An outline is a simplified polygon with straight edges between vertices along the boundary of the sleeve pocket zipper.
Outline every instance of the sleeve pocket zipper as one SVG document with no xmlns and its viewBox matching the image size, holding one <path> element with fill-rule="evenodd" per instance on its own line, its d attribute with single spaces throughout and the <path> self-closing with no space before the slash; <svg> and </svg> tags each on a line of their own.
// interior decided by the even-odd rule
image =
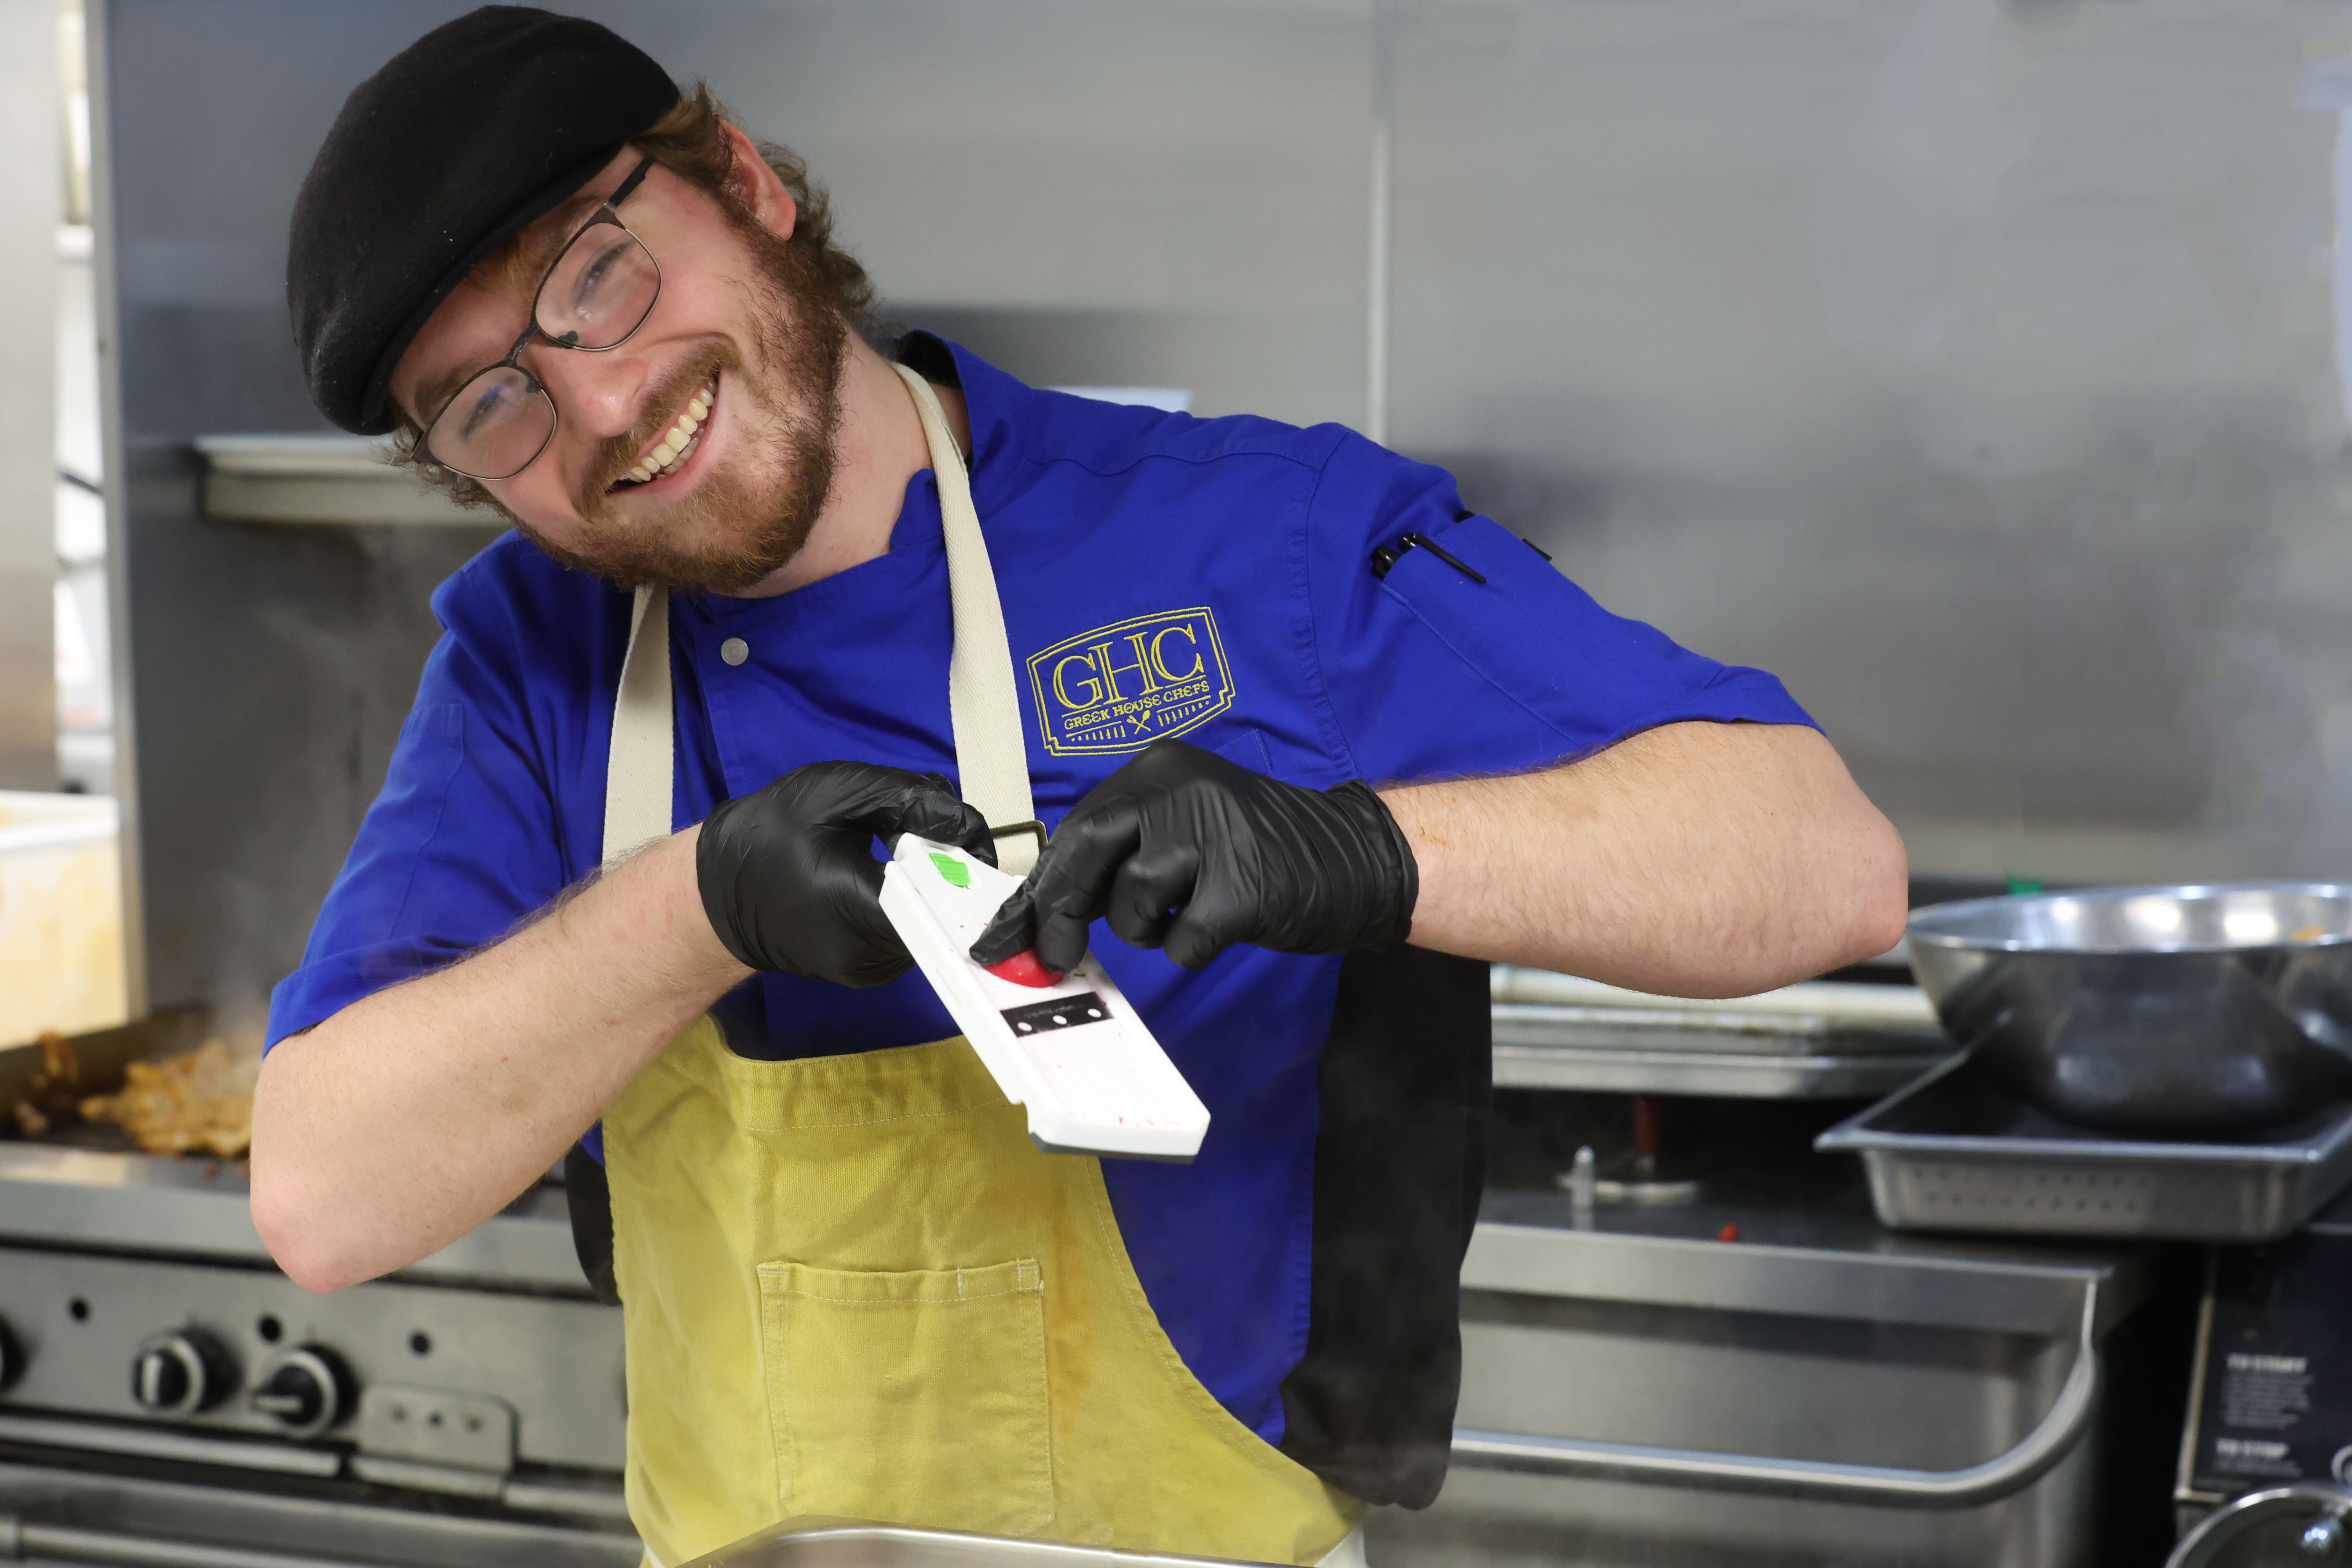
<svg viewBox="0 0 2352 1568">
<path fill-rule="evenodd" d="M 1370 557 L 1372 574 L 1376 578 L 1384 580 L 1394 564 L 1406 552 L 1418 547 L 1427 549 L 1437 558 L 1481 585 L 1487 583 L 1486 577 L 1437 544 L 1424 534 L 1417 531 L 1402 534 L 1394 544 L 1384 544 L 1375 549 Z"/>
</svg>

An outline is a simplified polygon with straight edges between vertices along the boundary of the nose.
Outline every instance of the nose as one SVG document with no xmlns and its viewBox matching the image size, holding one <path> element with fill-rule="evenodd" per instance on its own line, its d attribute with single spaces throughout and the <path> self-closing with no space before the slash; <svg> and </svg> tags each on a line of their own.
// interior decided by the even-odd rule
<svg viewBox="0 0 2352 1568">
<path fill-rule="evenodd" d="M 580 436 L 599 441 L 627 433 L 637 420 L 653 370 L 644 359 L 625 347 L 608 352 L 567 350 L 539 342 L 524 353 L 525 367 L 545 386 L 561 413 L 564 426 Z"/>
</svg>

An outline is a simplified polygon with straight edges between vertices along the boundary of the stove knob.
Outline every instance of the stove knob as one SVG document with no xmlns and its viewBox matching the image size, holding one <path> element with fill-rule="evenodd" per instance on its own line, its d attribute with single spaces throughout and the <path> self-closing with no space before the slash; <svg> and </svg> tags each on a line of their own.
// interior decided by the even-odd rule
<svg viewBox="0 0 2352 1568">
<path fill-rule="evenodd" d="M 0 1319 L 0 1392 L 7 1389 L 22 1373 L 25 1363 L 22 1348 L 5 1319 Z"/>
<path fill-rule="evenodd" d="M 132 1364 L 131 1391 L 139 1405 L 152 1415 L 184 1417 L 205 1409 L 226 1394 L 235 1381 L 235 1363 L 216 1341 L 201 1330 L 190 1329 L 152 1336 L 142 1343 Z"/>
<path fill-rule="evenodd" d="M 249 1397 L 250 1405 L 272 1417 L 292 1436 L 311 1436 L 329 1429 L 347 1415 L 352 1405 L 355 1381 L 337 1355 L 324 1347 L 313 1344 L 282 1352 L 265 1366 L 258 1384 Z"/>
</svg>

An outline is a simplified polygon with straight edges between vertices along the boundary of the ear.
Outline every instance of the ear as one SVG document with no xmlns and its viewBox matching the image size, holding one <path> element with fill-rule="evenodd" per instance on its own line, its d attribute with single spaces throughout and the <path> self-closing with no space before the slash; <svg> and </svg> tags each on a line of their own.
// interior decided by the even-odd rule
<svg viewBox="0 0 2352 1568">
<path fill-rule="evenodd" d="M 797 205 L 793 196 L 741 128 L 722 120 L 720 127 L 735 155 L 727 177 L 728 184 L 758 221 L 781 239 L 791 238 L 797 220 Z"/>
</svg>

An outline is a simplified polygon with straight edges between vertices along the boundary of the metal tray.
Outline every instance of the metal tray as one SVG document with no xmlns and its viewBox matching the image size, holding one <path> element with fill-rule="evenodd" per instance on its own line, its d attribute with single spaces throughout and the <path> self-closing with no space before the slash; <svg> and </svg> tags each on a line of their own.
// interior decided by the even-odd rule
<svg viewBox="0 0 2352 1568">
<path fill-rule="evenodd" d="M 2352 1181 L 2352 1103 L 2329 1106 L 2300 1122 L 2257 1135 L 2189 1142 L 2127 1141 L 2066 1124 L 2006 1096 L 1963 1056 L 1819 1136 L 1815 1149 L 1861 1154 L 1879 1220 L 1895 1229 L 2232 1242 L 2264 1242 L 2289 1234 Z"/>
<path fill-rule="evenodd" d="M 804 1519 L 789 1521 L 740 1542 L 681 1564 L 679 1568 L 1200 1568 L 1214 1560 L 1129 1552 L 1036 1541 L 1009 1539 L 832 1520 Z"/>
<path fill-rule="evenodd" d="M 1945 1061 L 1956 1049 L 1916 985 L 1810 983 L 1756 996 L 1722 1001 L 1691 1001 L 1650 996 L 1564 975 L 1498 966 L 1494 974 L 1494 1081 L 1504 1088 L 1703 1095 L 1753 1099 L 1857 1099 L 1885 1094 Z"/>
</svg>

